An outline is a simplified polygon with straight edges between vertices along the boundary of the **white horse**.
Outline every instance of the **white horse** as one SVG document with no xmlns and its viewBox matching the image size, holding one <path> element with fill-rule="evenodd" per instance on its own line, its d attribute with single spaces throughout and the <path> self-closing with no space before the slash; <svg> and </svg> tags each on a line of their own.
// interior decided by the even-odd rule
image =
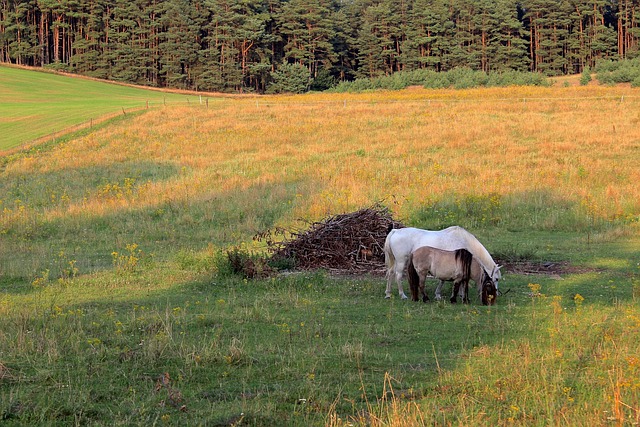
<svg viewBox="0 0 640 427">
<path fill-rule="evenodd" d="M 454 251 L 458 249 L 467 249 L 473 256 L 477 258 L 486 269 L 491 272 L 490 276 L 498 290 L 498 282 L 501 278 L 500 268 L 483 245 L 479 242 L 475 236 L 460 226 L 453 226 L 442 230 L 434 231 L 408 227 L 409 228 L 392 229 L 388 234 L 385 241 L 384 249 L 387 272 L 387 279 L 386 298 L 391 298 L 392 280 L 396 280 L 400 297 L 405 300 L 407 297 L 403 290 L 402 279 L 405 273 L 409 256 L 415 249 L 424 246 L 428 246 L 443 250 Z"/>
</svg>

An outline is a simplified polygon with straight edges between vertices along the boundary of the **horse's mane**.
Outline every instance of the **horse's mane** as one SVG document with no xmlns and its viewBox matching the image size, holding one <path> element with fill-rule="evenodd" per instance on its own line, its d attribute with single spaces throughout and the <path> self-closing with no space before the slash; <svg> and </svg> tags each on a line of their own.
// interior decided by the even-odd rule
<svg viewBox="0 0 640 427">
<path fill-rule="evenodd" d="M 474 235 L 465 229 L 459 226 L 453 226 L 446 229 L 447 232 L 467 242 L 468 247 L 467 248 L 477 259 L 485 270 L 491 271 L 496 266 L 495 262 L 488 251 Z"/>
</svg>

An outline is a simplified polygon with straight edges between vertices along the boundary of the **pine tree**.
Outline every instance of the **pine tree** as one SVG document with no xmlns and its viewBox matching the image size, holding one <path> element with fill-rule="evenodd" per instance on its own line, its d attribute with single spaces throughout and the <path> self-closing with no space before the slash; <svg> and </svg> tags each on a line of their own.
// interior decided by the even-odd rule
<svg viewBox="0 0 640 427">
<path fill-rule="evenodd" d="M 400 20 L 395 1 L 381 0 L 366 4 L 362 12 L 362 22 L 356 43 L 360 68 L 356 74 L 361 77 L 373 77 L 391 74 L 399 69 L 399 56 L 398 47 L 401 43 Z"/>
<path fill-rule="evenodd" d="M 291 0 L 284 4 L 277 20 L 284 42 L 284 59 L 291 63 L 296 63 L 307 68 L 311 77 L 315 78 L 319 69 L 323 67 L 328 68 L 335 62 L 336 58 L 331 41 L 335 35 L 333 25 L 331 4 L 326 0 Z"/>
<path fill-rule="evenodd" d="M 162 5 L 160 22 L 161 29 L 158 35 L 159 39 L 158 50 L 159 50 L 160 76 L 164 78 L 166 85 L 179 88 L 195 88 L 194 82 L 197 76 L 192 71 L 197 67 L 200 35 L 198 26 L 195 22 L 192 15 L 195 13 L 195 9 L 191 7 L 188 0 L 173 0 Z"/>
<path fill-rule="evenodd" d="M 485 68 L 486 72 L 511 70 L 520 71 L 527 71 L 529 66 L 528 49 L 525 30 L 522 22 L 518 18 L 519 9 L 517 0 L 495 0 L 493 10 L 490 11 L 490 21 L 491 25 L 488 29 L 489 40 L 488 53 L 489 61 Z"/>
</svg>

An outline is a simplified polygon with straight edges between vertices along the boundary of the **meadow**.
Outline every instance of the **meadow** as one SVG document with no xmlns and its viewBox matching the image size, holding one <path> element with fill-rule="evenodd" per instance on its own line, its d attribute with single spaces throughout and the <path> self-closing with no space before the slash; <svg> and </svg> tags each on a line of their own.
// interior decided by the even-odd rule
<svg viewBox="0 0 640 427">
<path fill-rule="evenodd" d="M 0 69 L 0 152 L 39 138 L 49 140 L 61 137 L 60 133 L 74 126 L 91 127 L 108 118 L 159 105 L 195 102 L 199 102 L 200 98 L 193 95 L 154 91 L 146 89 L 109 83 L 76 76 L 72 77 L 41 71 L 34 71 L 12 66 L 2 65 Z"/>
<path fill-rule="evenodd" d="M 370 425 L 387 426 L 440 425 L 637 425 L 640 421 L 640 191 L 638 187 L 640 154 L 640 91 L 631 88 L 591 86 L 452 90 L 410 89 L 396 92 L 231 98 L 209 105 L 160 106 L 33 150 L 21 151 L 2 159 L 0 189 L 0 420 L 9 425 Z M 506 269 L 497 306 L 420 303 L 384 298 L 385 279 L 380 275 L 338 276 L 322 271 L 295 272 L 252 281 L 228 273 L 226 250 L 264 253 L 265 245 L 252 237 L 273 228 L 301 229 L 332 214 L 354 211 L 380 202 L 406 225 L 435 229 L 457 224 L 473 232 L 497 259 L 516 267 L 519 262 L 564 266 L 560 273 L 542 274 Z"/>
</svg>

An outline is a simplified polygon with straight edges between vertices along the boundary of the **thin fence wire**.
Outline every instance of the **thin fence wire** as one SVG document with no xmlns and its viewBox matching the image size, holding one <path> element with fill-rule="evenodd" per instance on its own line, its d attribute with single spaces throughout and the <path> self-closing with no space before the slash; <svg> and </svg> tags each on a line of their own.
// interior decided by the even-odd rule
<svg viewBox="0 0 640 427">
<path fill-rule="evenodd" d="M 318 100 L 303 102 L 297 100 L 293 101 L 280 100 L 276 101 L 253 101 L 256 106 L 295 105 L 305 106 L 335 104 L 347 106 L 349 104 L 367 104 L 371 105 L 380 104 L 390 104 L 401 103 L 405 104 L 416 103 L 423 103 L 427 104 L 438 103 L 471 103 L 484 104 L 492 102 L 553 102 L 588 101 L 609 100 L 621 102 L 640 99 L 640 95 L 627 95 L 621 96 L 617 95 L 615 96 L 577 97 L 525 97 L 501 98 L 419 98 L 363 100 L 352 99 Z"/>
<path fill-rule="evenodd" d="M 304 107 L 334 105 L 341 106 L 345 108 L 352 105 L 419 104 L 431 105 L 446 104 L 476 104 L 515 102 L 521 103 L 538 102 L 592 102 L 597 101 L 634 102 L 640 99 L 640 95 L 620 95 L 580 97 L 543 97 L 459 98 L 440 98 L 426 97 L 394 99 L 348 99 L 335 94 L 336 99 L 326 100 L 313 100 L 303 101 L 299 100 L 273 99 L 266 100 L 253 98 L 224 98 L 204 96 L 199 96 L 194 100 L 188 97 L 183 101 L 170 100 L 152 101 L 147 100 L 142 106 L 132 107 L 121 107 L 120 111 L 87 120 L 72 126 L 57 130 L 12 148 L 0 151 L 0 156 L 23 150 L 45 142 L 53 142 L 72 133 L 87 129 L 117 117 L 146 110 L 162 107 L 188 106 L 209 108 L 211 99 L 218 103 L 222 100 L 253 105 L 257 108 L 272 106 L 299 106 Z"/>
</svg>

